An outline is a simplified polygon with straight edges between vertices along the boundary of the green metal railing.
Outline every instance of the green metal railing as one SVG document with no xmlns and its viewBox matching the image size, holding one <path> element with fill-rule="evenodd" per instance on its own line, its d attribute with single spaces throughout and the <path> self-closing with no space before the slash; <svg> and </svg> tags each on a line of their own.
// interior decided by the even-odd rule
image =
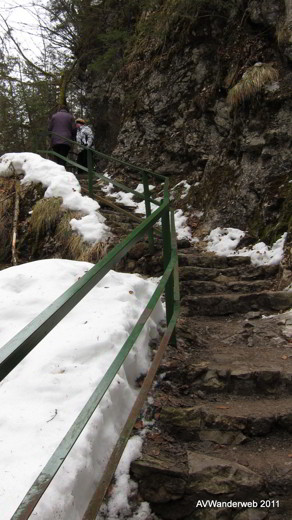
<svg viewBox="0 0 292 520">
<path fill-rule="evenodd" d="M 149 181 L 149 176 L 154 177 L 157 181 L 167 183 L 168 179 L 161 175 L 148 169 L 139 167 L 121 159 L 107 155 L 94 149 L 78 143 L 78 147 L 86 150 L 88 167 L 85 167 L 68 158 L 66 158 L 50 149 L 48 150 L 40 150 L 39 153 L 54 156 L 60 159 L 66 159 L 66 163 L 86 173 L 88 177 L 88 188 L 89 196 L 93 198 L 93 179 L 98 179 L 108 184 L 112 184 L 116 187 L 126 192 L 134 194 L 138 198 L 145 201 L 145 212 L 147 217 L 151 215 L 151 203 L 155 205 L 159 206 L 159 202 L 150 196 Z M 120 165 L 130 169 L 142 175 L 142 180 L 144 191 L 144 195 L 119 182 L 114 179 L 110 179 L 104 175 L 93 170 L 93 158 L 94 156 Z M 148 232 L 148 239 L 150 252 L 153 252 L 154 239 L 153 238 L 153 229 L 151 228 Z M 65 138 L 61 138 L 72 146 L 77 145 L 76 141 Z M 48 132 L 49 136 L 63 137 L 53 132 Z"/>
<path fill-rule="evenodd" d="M 168 343 L 176 345 L 175 328 L 180 306 L 178 271 L 178 261 L 174 217 L 174 213 L 170 206 L 167 177 L 157 176 L 164 181 L 164 194 L 163 199 L 156 210 L 148 215 L 120 244 L 116 245 L 110 253 L 96 264 L 89 271 L 0 349 L 0 381 L 4 379 L 26 356 L 72 309 L 135 244 L 161 219 L 162 224 L 164 271 L 161 280 L 125 343 L 84 407 L 16 510 L 11 520 L 28 520 L 37 504 L 79 437 L 129 353 L 147 320 L 150 316 L 164 291 L 166 299 L 166 315 L 167 327 L 153 361 L 124 427 L 86 512 L 82 520 L 91 520 L 95 518 L 128 439 L 138 414 L 150 388 Z M 157 175 L 137 167 L 147 178 L 143 187 L 147 185 L 149 173 Z M 114 182 L 99 174 L 95 174 L 100 178 L 104 177 L 105 182 Z M 65 159 L 68 164 L 77 164 L 69 159 Z M 150 201 L 149 192 L 145 191 L 145 196 Z"/>
</svg>

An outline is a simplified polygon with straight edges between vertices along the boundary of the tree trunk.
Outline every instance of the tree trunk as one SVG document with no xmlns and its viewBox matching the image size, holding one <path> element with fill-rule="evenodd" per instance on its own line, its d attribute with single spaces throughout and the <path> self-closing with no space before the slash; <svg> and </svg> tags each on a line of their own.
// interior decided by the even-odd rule
<svg viewBox="0 0 292 520">
<path fill-rule="evenodd" d="M 59 104 L 62 105 L 66 105 L 66 98 L 67 88 L 70 82 L 71 81 L 75 66 L 76 66 L 77 60 L 75 60 L 70 67 L 64 70 L 63 71 L 61 77 L 60 83 Z"/>
</svg>

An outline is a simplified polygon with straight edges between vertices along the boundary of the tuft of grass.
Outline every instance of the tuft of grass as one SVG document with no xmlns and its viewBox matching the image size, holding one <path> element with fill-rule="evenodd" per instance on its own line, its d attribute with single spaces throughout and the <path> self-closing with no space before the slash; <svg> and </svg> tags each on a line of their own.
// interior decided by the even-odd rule
<svg viewBox="0 0 292 520">
<path fill-rule="evenodd" d="M 100 242 L 89 246 L 85 249 L 83 251 L 78 259 L 79 261 L 83 261 L 95 263 L 97 262 L 106 255 L 110 246 L 109 242 Z"/>
<path fill-rule="evenodd" d="M 276 34 L 279 47 L 280 46 L 284 46 L 287 44 L 292 43 L 292 21 L 288 21 L 290 22 L 283 23 L 279 23 L 276 30 Z"/>
<path fill-rule="evenodd" d="M 49 232 L 55 229 L 58 221 L 60 219 L 61 203 L 62 202 L 60 198 L 49 198 L 40 200 L 36 203 L 33 209 L 30 222 L 31 228 L 32 233 L 39 237 L 44 235 Z"/>
<path fill-rule="evenodd" d="M 67 255 L 72 259 L 76 260 L 80 260 L 81 254 L 82 256 L 83 251 L 86 247 L 86 244 L 81 236 L 76 234 L 71 231 L 71 236 L 67 238 L 66 248 L 67 250 Z"/>
<path fill-rule="evenodd" d="M 72 233 L 72 229 L 70 225 L 70 222 L 72 218 L 78 218 L 78 216 L 82 214 L 81 213 L 70 211 L 66 211 L 63 215 L 58 223 L 56 230 L 56 235 L 57 239 L 62 239 L 62 237 L 66 237 L 71 235 Z"/>
<path fill-rule="evenodd" d="M 82 247 L 83 241 L 81 236 L 73 232 L 71 227 L 70 222 L 72 218 L 78 218 L 81 214 L 81 213 L 70 211 L 66 211 L 63 215 L 57 226 L 56 231 L 56 241 L 63 253 L 63 256 L 67 256 L 72 259 L 76 260 L 80 255 L 82 251 Z"/>
<path fill-rule="evenodd" d="M 263 87 L 267 84 L 278 80 L 279 74 L 277 70 L 270 64 L 261 63 L 257 63 L 251 67 L 249 67 L 243 75 L 241 79 L 234 87 L 229 90 L 227 97 L 227 102 L 234 106 L 244 101 L 260 92 Z"/>
<path fill-rule="evenodd" d="M 71 218 L 79 218 L 83 214 L 74 212 L 66 212 L 58 224 L 56 231 L 56 240 L 60 245 L 63 252 L 63 257 L 67 257 L 74 260 L 91 262 L 95 263 L 103 257 L 107 252 L 110 245 L 108 241 L 94 244 L 90 244 L 84 241 L 82 237 L 73 231 L 70 225 Z"/>
<path fill-rule="evenodd" d="M 188 31 L 202 20 L 207 17 L 211 19 L 215 19 L 217 15 L 228 18 L 231 11 L 237 4 L 237 0 L 165 0 L 162 2 L 152 2 L 148 0 L 148 8 L 146 3 L 136 26 L 136 32 L 131 41 L 131 49 L 129 52 L 129 61 L 133 60 L 134 56 L 141 55 L 145 61 L 145 55 L 151 51 L 156 52 L 163 48 L 168 38 L 176 40 L 178 39 L 177 35 L 179 34 L 182 41 L 187 35 Z"/>
</svg>

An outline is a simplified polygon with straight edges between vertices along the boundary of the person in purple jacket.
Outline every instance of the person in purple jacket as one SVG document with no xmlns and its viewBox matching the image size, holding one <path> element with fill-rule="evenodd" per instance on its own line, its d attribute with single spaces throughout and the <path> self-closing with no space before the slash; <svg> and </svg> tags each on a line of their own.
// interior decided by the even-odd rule
<svg viewBox="0 0 292 520">
<path fill-rule="evenodd" d="M 51 136 L 51 141 L 52 149 L 56 152 L 65 157 L 67 157 L 71 147 L 69 143 L 61 137 L 74 140 L 76 135 L 76 127 L 74 117 L 70 114 L 66 105 L 59 105 L 57 112 L 53 114 L 50 121 L 48 130 L 57 134 Z M 65 166 L 66 161 L 55 156 L 55 161 L 59 164 Z"/>
</svg>

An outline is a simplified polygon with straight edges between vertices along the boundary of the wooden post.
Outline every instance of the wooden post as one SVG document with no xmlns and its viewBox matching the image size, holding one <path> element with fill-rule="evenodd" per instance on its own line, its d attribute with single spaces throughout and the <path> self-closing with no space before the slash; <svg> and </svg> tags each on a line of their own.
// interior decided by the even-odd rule
<svg viewBox="0 0 292 520">
<path fill-rule="evenodd" d="M 13 220 L 12 241 L 12 265 L 17 265 L 16 240 L 17 240 L 17 229 L 19 214 L 19 209 L 20 187 L 20 182 L 15 177 L 15 198 L 14 215 Z"/>
</svg>

